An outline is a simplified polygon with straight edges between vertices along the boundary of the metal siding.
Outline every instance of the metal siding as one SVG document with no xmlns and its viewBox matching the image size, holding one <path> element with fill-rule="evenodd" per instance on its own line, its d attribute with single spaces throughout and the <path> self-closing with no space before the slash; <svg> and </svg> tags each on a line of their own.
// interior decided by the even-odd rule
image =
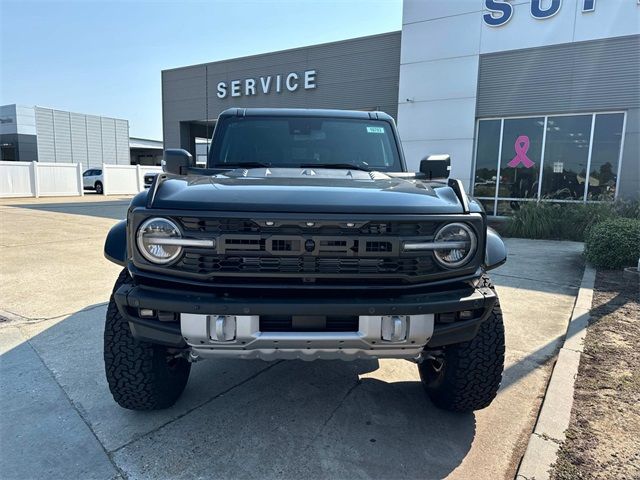
<svg viewBox="0 0 640 480">
<path fill-rule="evenodd" d="M 87 136 L 86 133 L 86 122 L 85 115 L 74 113 L 70 113 L 71 135 L 71 144 L 72 148 L 73 162 L 82 164 L 83 168 L 88 168 Z"/>
<path fill-rule="evenodd" d="M 289 50 L 170 70 L 162 71 L 163 117 L 164 141 L 167 148 L 180 147 L 180 122 L 205 120 L 207 116 L 212 121 L 223 110 L 230 107 L 272 107 L 325 108 L 383 110 L 396 118 L 397 110 L 400 55 L 400 32 L 385 34 Z M 272 75 L 272 93 L 219 99 L 216 95 L 217 82 L 255 78 L 259 86 L 259 77 Z M 300 73 L 313 69 L 317 70 L 316 89 L 304 90 L 301 86 L 294 92 L 275 93 L 275 74 L 285 75 L 292 71 Z"/>
<path fill-rule="evenodd" d="M 55 151 L 55 140 L 54 133 L 53 112 L 52 110 L 39 107 L 35 107 L 37 139 L 38 155 L 38 160 L 42 162 L 56 162 Z"/>
<path fill-rule="evenodd" d="M 480 59 L 476 117 L 485 117 L 559 113 L 636 108 L 640 107 L 639 87 L 640 83 L 640 35 L 629 36 L 481 55 Z"/>
<path fill-rule="evenodd" d="M 101 117 L 102 137 L 103 161 L 104 163 L 113 164 L 117 164 L 116 151 L 116 144 L 115 121 L 109 118 Z"/>
<path fill-rule="evenodd" d="M 55 142 L 55 152 L 56 162 L 68 163 L 72 163 L 72 156 L 71 133 L 69 112 L 60 111 L 54 110 L 53 113 Z"/>
<path fill-rule="evenodd" d="M 115 119 L 115 131 L 116 153 L 116 160 L 118 164 L 130 165 L 129 139 L 129 130 L 128 121 L 124 120 L 119 120 Z"/>
<path fill-rule="evenodd" d="M 97 116 L 90 116 L 86 116 L 87 132 L 88 167 L 100 167 L 103 162 L 102 135 L 101 124 L 101 118 Z"/>
</svg>

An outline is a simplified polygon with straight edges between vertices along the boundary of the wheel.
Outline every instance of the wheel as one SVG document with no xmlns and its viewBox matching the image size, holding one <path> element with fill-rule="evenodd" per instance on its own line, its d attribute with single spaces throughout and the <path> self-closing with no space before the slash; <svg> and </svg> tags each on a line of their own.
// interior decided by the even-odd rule
<svg viewBox="0 0 640 480">
<path fill-rule="evenodd" d="M 500 304 L 497 300 L 488 318 L 482 323 L 476 336 L 471 341 L 445 346 L 442 351 L 423 361 L 419 366 L 421 381 L 430 399 L 437 407 L 447 410 L 459 412 L 470 412 L 487 407 L 495 397 L 500 385 L 504 368 L 504 358 L 505 348 L 504 329 Z M 484 275 L 480 280 L 481 286 L 494 288 L 488 276 Z"/>
<path fill-rule="evenodd" d="M 173 405 L 183 392 L 189 376 L 191 365 L 189 361 L 166 347 L 136 340 L 132 335 L 128 323 L 119 313 L 112 294 L 108 305 L 104 335 L 104 354 L 105 370 L 109 388 L 115 401 L 122 407 L 133 410 L 155 410 L 167 408 Z M 124 284 L 132 282 L 127 270 L 123 270 L 115 283 L 114 291 Z"/>
<path fill-rule="evenodd" d="M 103 187 L 102 182 L 99 181 L 95 183 L 95 190 L 97 194 L 103 194 Z"/>
</svg>

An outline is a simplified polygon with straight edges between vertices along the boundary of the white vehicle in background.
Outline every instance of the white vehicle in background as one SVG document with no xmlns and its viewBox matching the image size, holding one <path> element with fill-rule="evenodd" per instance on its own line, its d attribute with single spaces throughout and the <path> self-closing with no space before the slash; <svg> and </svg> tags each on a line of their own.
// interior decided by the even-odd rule
<svg viewBox="0 0 640 480">
<path fill-rule="evenodd" d="M 87 169 L 83 174 L 83 186 L 84 190 L 95 190 L 97 194 L 103 194 L 103 188 L 104 182 L 102 169 Z"/>
</svg>

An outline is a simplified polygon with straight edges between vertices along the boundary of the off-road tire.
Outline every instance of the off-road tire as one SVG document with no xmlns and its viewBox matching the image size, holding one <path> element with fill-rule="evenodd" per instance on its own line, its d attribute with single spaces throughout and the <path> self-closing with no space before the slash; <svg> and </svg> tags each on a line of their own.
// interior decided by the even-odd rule
<svg viewBox="0 0 640 480">
<path fill-rule="evenodd" d="M 94 187 L 97 194 L 102 195 L 103 193 L 103 186 L 102 182 L 98 181 L 99 182 L 96 182 Z"/>
<path fill-rule="evenodd" d="M 424 387 L 432 402 L 439 408 L 457 412 L 470 412 L 487 407 L 495 397 L 501 383 L 504 366 L 505 341 L 502 314 L 500 304 L 497 300 L 491 313 L 481 325 L 477 334 L 471 341 L 445 346 L 441 358 L 436 354 L 436 361 L 426 360 L 419 364 L 420 375 Z M 485 275 L 480 279 L 480 286 L 494 288 L 489 276 Z M 439 371 L 433 366 L 440 364 Z"/>
<path fill-rule="evenodd" d="M 182 357 L 176 357 L 176 353 L 163 346 L 137 340 L 132 336 L 128 322 L 120 315 L 112 294 L 108 305 L 104 335 L 104 358 L 106 375 L 109 387 L 115 401 L 122 407 L 133 410 L 155 410 L 167 408 L 173 405 L 183 392 L 189 376 L 191 365 L 189 361 Z M 123 270 L 115 283 L 114 291 L 124 284 L 132 282 L 127 270 Z"/>
</svg>

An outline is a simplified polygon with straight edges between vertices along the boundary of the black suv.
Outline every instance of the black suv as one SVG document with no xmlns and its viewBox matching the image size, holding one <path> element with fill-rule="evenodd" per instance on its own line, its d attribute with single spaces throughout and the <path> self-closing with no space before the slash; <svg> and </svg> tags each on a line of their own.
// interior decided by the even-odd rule
<svg viewBox="0 0 640 480">
<path fill-rule="evenodd" d="M 163 174 L 132 200 L 125 219 L 110 229 L 105 246 L 105 257 L 125 268 L 117 279 L 107 312 L 104 340 L 106 375 L 114 399 L 125 408 L 140 410 L 167 408 L 177 400 L 186 385 L 192 362 L 202 358 L 303 359 L 403 358 L 416 362 L 426 391 L 437 406 L 454 411 L 470 411 L 487 407 L 495 396 L 501 380 L 504 357 L 504 329 L 497 295 L 486 272 L 507 260 L 504 243 L 489 227 L 482 207 L 466 194 L 460 180 L 448 179 L 449 156 L 431 157 L 421 162 L 420 172 L 408 174 L 393 118 L 381 112 L 272 109 L 230 109 L 219 115 L 206 168 L 198 168 L 185 150 L 166 150 Z"/>
</svg>

